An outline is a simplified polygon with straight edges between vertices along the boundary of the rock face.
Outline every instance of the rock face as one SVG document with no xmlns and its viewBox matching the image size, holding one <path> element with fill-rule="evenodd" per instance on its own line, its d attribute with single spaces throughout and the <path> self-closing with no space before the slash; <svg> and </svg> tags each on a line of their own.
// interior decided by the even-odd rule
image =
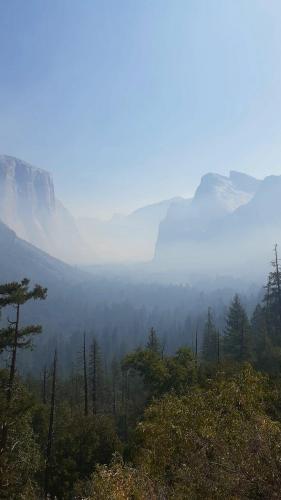
<svg viewBox="0 0 281 500">
<path fill-rule="evenodd" d="M 257 271 L 264 272 L 271 254 L 273 243 L 281 243 L 281 220 L 279 215 L 281 207 L 281 177 L 268 177 L 261 181 L 237 172 L 231 172 L 228 178 L 215 174 L 208 174 L 203 177 L 193 199 L 184 203 L 175 210 L 169 209 L 166 217 L 160 225 L 159 235 L 156 247 L 154 263 L 158 268 L 164 270 L 183 269 L 195 274 L 211 274 L 215 275 L 225 273 L 232 274 L 236 273 L 252 275 Z"/>
<path fill-rule="evenodd" d="M 158 234 L 159 223 L 164 219 L 170 207 L 175 207 L 184 200 L 180 198 L 174 198 L 140 208 L 128 215 L 114 215 L 110 221 L 100 221 L 89 218 L 80 218 L 78 221 L 78 226 L 83 238 L 92 249 L 92 255 L 95 255 L 95 260 L 102 263 L 111 262 L 124 262 L 147 261 L 153 258 L 155 246 Z"/>
<path fill-rule="evenodd" d="M 67 261 L 73 261 L 78 260 L 82 249 L 80 242 L 80 237 L 73 218 L 56 198 L 53 183 L 51 176 L 47 171 L 34 167 L 23 161 L 9 156 L 0 156 L 0 218 L 6 225 L 15 231 L 18 236 L 50 254 Z"/>
</svg>

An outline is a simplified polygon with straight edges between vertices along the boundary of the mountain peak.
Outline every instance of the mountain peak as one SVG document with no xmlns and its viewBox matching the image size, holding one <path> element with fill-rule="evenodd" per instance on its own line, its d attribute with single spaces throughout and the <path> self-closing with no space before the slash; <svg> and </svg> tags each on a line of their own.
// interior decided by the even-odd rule
<svg viewBox="0 0 281 500">
<path fill-rule="evenodd" d="M 17 168 L 21 168 L 35 172 L 41 173 L 47 175 L 51 178 L 51 174 L 47 170 L 40 168 L 36 167 L 25 161 L 15 157 L 8 155 L 4 154 L 0 155 L 0 168 L 13 168 L 13 169 Z"/>
<path fill-rule="evenodd" d="M 261 181 L 252 176 L 249 175 L 238 171 L 232 170 L 231 169 L 229 176 L 229 178 L 233 185 L 238 189 L 242 191 L 254 193 L 257 189 Z"/>
<path fill-rule="evenodd" d="M 203 176 L 195 194 L 192 205 L 200 216 L 204 213 L 208 217 L 214 217 L 214 214 L 220 216 L 224 213 L 233 211 L 241 205 L 248 202 L 252 197 L 255 191 L 254 186 L 250 179 L 242 174 L 234 172 L 228 177 L 213 173 L 209 173 Z"/>
</svg>

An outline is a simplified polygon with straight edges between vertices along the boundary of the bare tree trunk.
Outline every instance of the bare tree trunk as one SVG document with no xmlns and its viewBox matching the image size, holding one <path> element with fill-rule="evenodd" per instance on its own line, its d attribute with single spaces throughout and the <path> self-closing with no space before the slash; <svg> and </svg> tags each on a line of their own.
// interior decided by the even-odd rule
<svg viewBox="0 0 281 500">
<path fill-rule="evenodd" d="M 279 314 L 279 320 L 281 325 L 281 279 L 279 265 L 278 252 L 278 248 L 277 243 L 274 248 L 275 260 L 274 264 L 275 266 L 276 272 L 276 276 L 277 292 L 278 296 Z"/>
<path fill-rule="evenodd" d="M 47 370 L 46 366 L 44 366 L 43 375 L 42 393 L 42 398 L 44 406 L 47 402 Z"/>
<path fill-rule="evenodd" d="M 15 377 L 16 369 L 16 363 L 17 351 L 18 339 L 19 319 L 20 307 L 19 303 L 16 307 L 16 320 L 13 324 L 15 325 L 15 329 L 14 340 L 12 351 L 12 355 L 10 369 L 9 382 L 7 394 L 7 400 L 9 404 L 12 398 L 13 386 Z"/>
<path fill-rule="evenodd" d="M 125 440 L 126 438 L 127 440 L 128 430 L 128 395 L 129 397 L 128 390 L 128 370 L 123 370 L 122 373 L 122 401 L 123 415 L 124 429 L 123 428 Z"/>
<path fill-rule="evenodd" d="M 198 363 L 198 327 L 196 328 L 195 341 L 195 361 L 196 369 L 197 371 Z"/>
<path fill-rule="evenodd" d="M 275 257 L 276 279 L 278 292 L 279 305 L 281 309 L 281 280 L 279 266 L 278 252 L 277 248 L 278 248 L 276 243 L 274 250 L 275 256 Z"/>
<path fill-rule="evenodd" d="M 46 455 L 45 479 L 45 495 L 47 498 L 49 484 L 49 480 L 50 466 L 52 454 L 54 427 L 55 402 L 56 394 L 56 382 L 57 360 L 57 351 L 55 350 L 53 362 L 52 386 L 51 400 L 51 404 L 49 422 L 49 426 L 47 442 Z"/>
<path fill-rule="evenodd" d="M 113 415 L 115 419 L 116 417 L 116 380 L 114 376 L 113 377 L 112 385 L 113 399 L 112 405 Z"/>
<path fill-rule="evenodd" d="M 92 409 L 93 415 L 96 415 L 97 411 L 97 397 L 98 383 L 97 379 L 98 373 L 98 349 L 97 342 L 94 338 L 92 345 L 91 359 L 92 369 Z"/>
<path fill-rule="evenodd" d="M 87 416 L 88 416 L 88 388 L 87 369 L 86 349 L 86 333 L 84 333 L 83 352 L 83 359 L 84 379 L 84 415 Z"/>
<path fill-rule="evenodd" d="M 219 366 L 220 362 L 220 332 L 221 331 L 217 330 L 217 363 Z"/>
<path fill-rule="evenodd" d="M 240 354 L 240 359 L 243 363 L 244 359 L 244 354 L 245 348 L 244 350 L 245 345 L 243 344 L 245 344 L 244 325 L 243 323 L 241 326 L 241 337 Z"/>
<path fill-rule="evenodd" d="M 13 394 L 13 389 L 16 370 L 16 360 L 17 356 L 18 336 L 19 326 L 20 310 L 20 306 L 18 303 L 16 306 L 16 320 L 13 322 L 9 321 L 10 325 L 14 325 L 14 340 L 12 348 L 11 364 L 10 365 L 9 378 L 6 396 L 7 402 L 7 406 L 6 408 L 8 413 Z M 0 453 L 1 455 L 5 450 L 7 445 L 8 435 L 8 423 L 6 419 L 2 424 L 1 440 Z"/>
</svg>

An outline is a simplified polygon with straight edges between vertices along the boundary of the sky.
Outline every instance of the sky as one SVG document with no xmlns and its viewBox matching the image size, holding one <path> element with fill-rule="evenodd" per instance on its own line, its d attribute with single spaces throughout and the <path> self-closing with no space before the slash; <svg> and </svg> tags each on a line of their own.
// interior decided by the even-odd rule
<svg viewBox="0 0 281 500">
<path fill-rule="evenodd" d="M 15 156 L 52 172 L 58 197 L 74 214 L 106 218 L 116 212 L 126 213 L 140 206 L 176 196 L 191 196 L 203 175 L 210 171 L 227 174 L 232 168 L 260 177 L 281 172 L 281 2 L 277 0 L 30 0 L 0 0 L 0 153 Z"/>
</svg>

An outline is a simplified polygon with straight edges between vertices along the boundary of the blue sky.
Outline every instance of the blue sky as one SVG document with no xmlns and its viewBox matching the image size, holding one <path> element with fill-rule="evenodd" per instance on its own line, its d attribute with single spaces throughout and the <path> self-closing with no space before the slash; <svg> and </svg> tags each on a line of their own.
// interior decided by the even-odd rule
<svg viewBox="0 0 281 500">
<path fill-rule="evenodd" d="M 188 196 L 193 192 L 202 174 L 211 171 L 226 173 L 232 168 L 262 177 L 272 173 L 281 175 L 281 2 L 277 0 L 120 0 L 0 0 L 0 152 L 17 156 L 53 172 L 58 197 L 75 213 L 107 217 L 113 212 L 125 212 L 147 203 L 179 195 Z"/>
</svg>

